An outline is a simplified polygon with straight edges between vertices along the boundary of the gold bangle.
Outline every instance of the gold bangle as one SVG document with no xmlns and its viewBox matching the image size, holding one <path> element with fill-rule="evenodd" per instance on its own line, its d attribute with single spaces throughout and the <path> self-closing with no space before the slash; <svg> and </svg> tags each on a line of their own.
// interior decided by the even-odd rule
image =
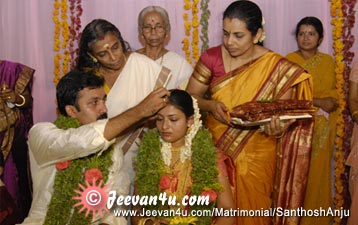
<svg viewBox="0 0 358 225">
<path fill-rule="evenodd" d="M 351 115 L 352 118 L 356 115 L 358 114 L 358 110 L 357 110 L 353 111 L 353 113 Z"/>
<path fill-rule="evenodd" d="M 20 104 L 15 103 L 15 106 L 19 107 L 23 106 L 26 102 L 26 100 L 24 96 L 20 94 L 18 96 L 22 99 L 22 103 Z"/>
</svg>

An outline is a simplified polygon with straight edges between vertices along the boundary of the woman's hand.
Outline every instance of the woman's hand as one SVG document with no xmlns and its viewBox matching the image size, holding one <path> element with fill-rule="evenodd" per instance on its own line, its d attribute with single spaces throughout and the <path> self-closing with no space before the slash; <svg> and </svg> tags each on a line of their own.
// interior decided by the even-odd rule
<svg viewBox="0 0 358 225">
<path fill-rule="evenodd" d="M 12 103 L 16 103 L 16 96 L 15 92 L 4 83 L 3 83 L 1 88 L 0 95 L 0 96 L 3 100 L 4 101 Z"/>
<path fill-rule="evenodd" d="M 275 116 L 277 115 L 271 117 L 271 121 L 263 125 L 263 131 L 268 135 L 274 135 L 278 137 L 282 136 L 285 131 L 287 130 L 290 125 L 296 121 L 296 119 L 286 120 L 280 120 L 279 116 Z"/>
<path fill-rule="evenodd" d="M 314 101 L 314 105 L 323 109 L 325 112 L 330 113 L 335 111 L 338 107 L 337 99 L 331 97 L 327 97 L 325 98 L 315 98 Z"/>
<path fill-rule="evenodd" d="M 215 101 L 211 101 L 210 114 L 211 112 L 214 117 L 214 118 L 220 121 L 220 122 L 225 124 L 230 125 L 230 119 L 228 115 L 227 114 L 228 109 L 227 108 L 222 102 Z"/>
</svg>

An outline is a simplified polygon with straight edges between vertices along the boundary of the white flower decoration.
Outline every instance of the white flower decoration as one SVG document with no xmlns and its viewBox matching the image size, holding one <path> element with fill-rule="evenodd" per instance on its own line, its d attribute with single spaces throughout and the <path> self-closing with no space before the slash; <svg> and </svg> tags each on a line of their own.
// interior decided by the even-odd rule
<svg viewBox="0 0 358 225">
<path fill-rule="evenodd" d="M 262 24 L 261 22 L 263 32 L 262 33 L 261 37 L 259 39 L 260 44 L 261 43 L 265 40 L 266 36 L 264 29 L 265 21 L 264 17 L 262 17 Z"/>
</svg>

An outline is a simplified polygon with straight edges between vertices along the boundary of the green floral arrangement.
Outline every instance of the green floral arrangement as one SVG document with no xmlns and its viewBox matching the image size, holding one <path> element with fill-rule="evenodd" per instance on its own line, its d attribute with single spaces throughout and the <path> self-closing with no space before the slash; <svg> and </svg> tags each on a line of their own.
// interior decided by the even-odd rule
<svg viewBox="0 0 358 225">
<path fill-rule="evenodd" d="M 190 189 L 190 196 L 199 196 L 206 191 L 214 191 L 216 193 L 222 190 L 222 186 L 218 181 L 218 168 L 217 170 L 218 157 L 217 150 L 213 143 L 211 135 L 206 129 L 201 128 L 198 131 L 192 142 L 192 154 L 191 158 L 192 168 L 191 176 L 193 183 Z M 135 161 L 136 177 L 135 181 L 137 193 L 141 196 L 159 196 L 162 191 L 159 187 L 161 177 L 166 175 L 165 172 L 165 165 L 161 153 L 160 133 L 155 129 L 153 129 L 144 136 L 140 147 L 139 147 L 137 159 Z M 188 216 L 191 210 L 211 210 L 215 207 L 216 201 L 212 201 L 209 205 L 196 205 L 190 206 Z M 171 208 L 167 205 L 158 204 L 145 206 L 146 210 L 162 210 Z M 212 217 L 198 217 L 196 224 L 210 224 Z M 165 218 L 168 219 L 175 219 L 173 218 Z"/>
<path fill-rule="evenodd" d="M 77 202 L 72 198 L 77 194 L 73 191 L 79 188 L 79 184 L 85 185 L 85 179 L 84 172 L 93 169 L 101 172 L 101 177 L 105 183 L 108 178 L 108 169 L 112 163 L 113 148 L 102 153 L 101 155 L 97 154 L 93 154 L 89 156 L 56 164 L 57 171 L 53 188 L 54 190 L 48 209 L 45 220 L 44 225 L 86 225 L 91 224 L 92 216 L 85 217 L 85 211 L 80 212 L 74 206 Z M 76 128 L 80 126 L 78 119 L 66 117 L 61 115 L 56 119 L 54 123 L 58 128 L 63 129 Z"/>
</svg>

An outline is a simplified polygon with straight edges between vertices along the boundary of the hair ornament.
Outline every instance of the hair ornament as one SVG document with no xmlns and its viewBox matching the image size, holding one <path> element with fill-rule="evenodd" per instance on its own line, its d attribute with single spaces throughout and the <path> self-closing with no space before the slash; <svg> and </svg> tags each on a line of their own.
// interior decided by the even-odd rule
<svg viewBox="0 0 358 225">
<path fill-rule="evenodd" d="M 258 41 L 261 43 L 265 40 L 266 36 L 264 29 L 265 21 L 264 17 L 262 17 L 262 24 L 261 22 L 262 28 L 262 32 L 261 36 Z"/>
</svg>

